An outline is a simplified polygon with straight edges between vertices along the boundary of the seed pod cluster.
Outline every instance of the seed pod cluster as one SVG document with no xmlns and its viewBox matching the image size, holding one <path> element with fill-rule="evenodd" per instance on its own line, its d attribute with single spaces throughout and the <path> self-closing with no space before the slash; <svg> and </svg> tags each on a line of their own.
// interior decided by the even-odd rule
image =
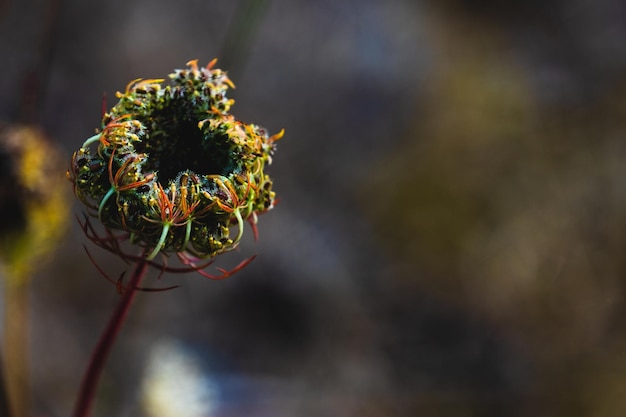
<svg viewBox="0 0 626 417">
<path fill-rule="evenodd" d="M 198 68 L 197 61 L 189 61 L 187 69 L 180 69 L 169 75 L 169 84 L 162 79 L 135 80 L 129 83 L 125 91 L 116 95 L 119 100 L 103 117 L 101 130 L 86 141 L 73 156 L 68 177 L 73 182 L 75 194 L 107 229 L 126 231 L 132 241 L 146 247 L 150 260 L 159 253 L 184 252 L 200 258 L 209 258 L 235 248 L 242 236 L 244 221 L 255 223 L 257 214 L 272 209 L 275 199 L 272 181 L 265 171 L 275 149 L 275 141 L 282 137 L 283 131 L 271 137 L 262 127 L 237 120 L 229 111 L 235 101 L 227 98 L 227 89 L 234 87 L 224 71 L 213 68 L 215 60 L 206 66 Z"/>
</svg>

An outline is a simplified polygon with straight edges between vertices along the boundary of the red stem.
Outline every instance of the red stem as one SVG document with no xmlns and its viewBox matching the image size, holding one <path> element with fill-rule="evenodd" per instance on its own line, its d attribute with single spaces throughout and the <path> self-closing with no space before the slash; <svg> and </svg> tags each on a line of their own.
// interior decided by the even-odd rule
<svg viewBox="0 0 626 417">
<path fill-rule="evenodd" d="M 137 263 L 128 284 L 128 288 L 122 295 L 119 302 L 97 344 L 90 359 L 90 362 L 82 381 L 79 394 L 76 405 L 74 410 L 73 417 L 88 417 L 90 414 L 97 387 L 104 365 L 115 342 L 117 336 L 124 322 L 135 295 L 137 288 L 145 274 L 147 263 L 145 259 L 141 259 Z"/>
</svg>

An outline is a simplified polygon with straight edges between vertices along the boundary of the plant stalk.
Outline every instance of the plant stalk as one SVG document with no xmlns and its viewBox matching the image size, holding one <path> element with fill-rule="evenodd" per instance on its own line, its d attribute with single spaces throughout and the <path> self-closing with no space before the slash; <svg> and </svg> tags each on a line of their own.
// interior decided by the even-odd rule
<svg viewBox="0 0 626 417">
<path fill-rule="evenodd" d="M 28 417 L 30 401 L 29 395 L 28 336 L 29 331 L 28 320 L 28 296 L 29 292 L 28 279 L 24 277 L 17 278 L 12 275 L 5 283 L 5 304 L 4 311 L 5 315 L 4 348 L 4 369 L 6 380 L 8 400 L 12 417 Z"/>
<path fill-rule="evenodd" d="M 73 417 L 87 417 L 90 415 L 98 383 L 106 361 L 122 326 L 127 316 L 138 286 L 143 278 L 147 268 L 147 261 L 143 258 L 136 264 L 128 283 L 128 287 L 122 295 L 117 306 L 113 313 L 92 354 L 89 364 L 82 381 L 76 405 L 74 410 Z"/>
</svg>

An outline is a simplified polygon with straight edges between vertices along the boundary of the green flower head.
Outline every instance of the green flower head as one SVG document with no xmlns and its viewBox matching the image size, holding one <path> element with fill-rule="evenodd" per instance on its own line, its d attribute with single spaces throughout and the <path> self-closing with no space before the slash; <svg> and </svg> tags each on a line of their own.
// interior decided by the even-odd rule
<svg viewBox="0 0 626 417">
<path fill-rule="evenodd" d="M 144 246 L 147 259 L 152 259 L 159 253 L 178 253 L 206 259 L 235 248 L 242 237 L 245 221 L 256 224 L 257 215 L 272 208 L 276 199 L 271 180 L 264 168 L 270 164 L 276 141 L 283 135 L 283 131 L 271 136 L 260 126 L 241 122 L 228 112 L 235 101 L 227 98 L 227 89 L 235 87 L 224 71 L 214 68 L 215 60 L 200 69 L 195 60 L 188 63 L 188 68 L 175 70 L 167 84 L 161 79 L 133 80 L 124 92 L 115 94 L 119 100 L 103 117 L 101 131 L 85 141 L 79 150 L 74 153 L 68 177 L 73 183 L 76 196 L 105 227 L 109 241 L 118 236 L 113 231 L 120 231 L 132 242 Z"/>
</svg>

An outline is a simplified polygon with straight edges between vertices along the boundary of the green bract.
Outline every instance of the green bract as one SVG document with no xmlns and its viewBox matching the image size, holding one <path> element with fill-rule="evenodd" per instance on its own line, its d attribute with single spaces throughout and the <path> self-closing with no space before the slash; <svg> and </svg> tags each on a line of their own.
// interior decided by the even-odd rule
<svg viewBox="0 0 626 417">
<path fill-rule="evenodd" d="M 229 112 L 233 100 L 226 97 L 227 88 L 234 87 L 224 71 L 212 68 L 215 60 L 206 67 L 198 68 L 197 61 L 189 61 L 187 69 L 177 70 L 170 76 L 170 85 L 164 85 L 161 79 L 135 80 L 129 84 L 124 93 L 117 93 L 118 103 L 103 115 L 102 131 L 87 140 L 73 156 L 70 176 L 77 196 L 107 229 L 126 231 L 133 242 L 143 245 L 148 251 L 147 259 L 152 259 L 160 252 L 185 252 L 197 257 L 208 258 L 235 248 L 242 236 L 244 220 L 256 223 L 256 215 L 273 207 L 275 197 L 270 177 L 263 171 L 284 131 L 270 137 L 260 126 L 239 122 Z M 233 225 L 238 229 L 235 236 L 230 232 Z"/>
</svg>

